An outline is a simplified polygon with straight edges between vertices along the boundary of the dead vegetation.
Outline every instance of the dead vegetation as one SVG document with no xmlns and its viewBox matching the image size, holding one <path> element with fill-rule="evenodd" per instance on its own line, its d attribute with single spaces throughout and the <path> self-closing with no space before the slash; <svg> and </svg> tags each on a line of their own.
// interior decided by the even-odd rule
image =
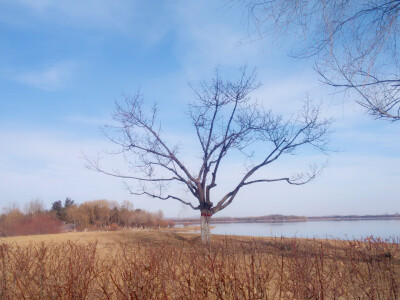
<svg viewBox="0 0 400 300">
<path fill-rule="evenodd" d="M 198 235 L 151 231 L 147 232 L 81 233 L 63 235 L 56 235 L 52 237 L 36 236 L 33 240 L 10 238 L 0 240 L 0 299 L 277 299 L 399 299 L 400 244 L 376 239 L 368 239 L 361 241 L 331 241 L 276 238 L 265 239 L 215 237 L 210 247 L 202 246 Z M 52 240 L 57 236 L 59 240 Z"/>
<path fill-rule="evenodd" d="M 3 208 L 3 212 L 0 216 L 0 237 L 22 236 L 29 235 L 52 234 L 72 230 L 76 231 L 99 230 L 116 231 L 122 228 L 126 229 L 141 228 L 158 228 L 173 227 L 174 223 L 165 219 L 162 212 L 153 213 L 138 209 L 134 209 L 132 203 L 124 200 L 121 206 L 117 201 L 101 200 L 86 201 L 79 205 L 75 204 L 70 198 L 66 198 L 64 206 L 60 200 L 53 203 L 51 210 L 45 210 L 42 200 L 35 200 L 28 202 L 22 211 L 16 204 L 10 207 Z"/>
</svg>

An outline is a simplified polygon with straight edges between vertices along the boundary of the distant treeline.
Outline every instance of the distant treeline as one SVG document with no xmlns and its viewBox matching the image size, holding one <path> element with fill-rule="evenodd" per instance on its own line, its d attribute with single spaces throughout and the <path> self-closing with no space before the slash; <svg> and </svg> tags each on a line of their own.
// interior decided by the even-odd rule
<svg viewBox="0 0 400 300">
<path fill-rule="evenodd" d="M 339 215 L 325 216 L 321 216 L 307 217 L 307 220 L 312 221 L 319 221 L 321 220 L 332 221 L 359 220 L 389 220 L 400 219 L 400 214 L 396 212 L 396 214 L 372 215 Z"/>
<path fill-rule="evenodd" d="M 57 219 L 52 213 L 44 211 L 41 207 L 37 210 L 33 211 L 22 211 L 17 207 L 13 207 L 4 209 L 4 213 L 0 214 L 0 236 L 5 237 L 7 236 L 24 235 L 41 234 L 58 233 L 62 231 L 62 222 Z M 35 203 L 40 205 L 40 202 Z"/>
<path fill-rule="evenodd" d="M 86 201 L 79 205 L 69 198 L 64 200 L 64 204 L 61 200 L 53 202 L 51 210 L 45 209 L 41 200 L 35 200 L 27 203 L 22 210 L 16 205 L 3 209 L 3 213 L 0 216 L 0 236 L 7 236 L 57 233 L 68 230 L 116 230 L 123 227 L 127 228 L 138 227 L 162 227 L 173 226 L 173 222 L 165 220 L 162 212 L 152 213 L 139 209 L 134 209 L 133 204 L 128 201 L 124 201 L 121 206 L 117 201 L 102 200 Z"/>
<path fill-rule="evenodd" d="M 316 216 L 312 217 L 289 215 L 272 214 L 272 215 L 253 217 L 212 217 L 211 222 L 215 224 L 222 223 L 263 223 L 286 222 L 293 222 L 316 221 L 334 221 L 357 220 L 383 220 L 400 219 L 400 213 L 395 214 L 375 215 L 348 215 L 342 216 L 338 215 L 328 216 Z M 172 219 L 177 224 L 182 224 L 186 225 L 199 223 L 199 218 L 186 218 L 184 219 Z"/>
<path fill-rule="evenodd" d="M 152 213 L 139 209 L 135 209 L 132 203 L 128 201 L 124 201 L 121 206 L 117 201 L 102 200 L 86 201 L 79 205 L 75 205 L 71 199 L 67 198 L 64 203 L 64 207 L 60 201 L 53 202 L 52 211 L 59 220 L 73 225 L 75 229 L 81 230 L 84 229 L 96 229 L 100 228 L 107 229 L 115 229 L 118 227 L 165 227 L 173 225 L 173 222 L 165 220 L 162 211 L 158 211 L 157 213 Z"/>
<path fill-rule="evenodd" d="M 287 216 L 278 214 L 273 214 L 273 215 L 253 217 L 212 217 L 211 222 L 215 224 L 218 223 L 261 223 L 266 222 L 264 223 L 271 222 L 296 222 L 307 221 L 307 217 L 303 216 L 299 216 L 291 215 Z M 171 219 L 176 224 L 196 224 L 200 222 L 199 218 L 186 218 L 182 219 Z"/>
</svg>

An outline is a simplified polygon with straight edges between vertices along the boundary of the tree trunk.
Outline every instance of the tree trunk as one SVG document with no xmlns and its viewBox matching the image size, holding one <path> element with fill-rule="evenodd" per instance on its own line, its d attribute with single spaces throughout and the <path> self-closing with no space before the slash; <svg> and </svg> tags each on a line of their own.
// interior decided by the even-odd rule
<svg viewBox="0 0 400 300">
<path fill-rule="evenodd" d="M 210 227 L 209 225 L 211 217 L 211 214 L 203 213 L 201 215 L 201 239 L 203 244 L 209 244 L 210 242 Z"/>
</svg>

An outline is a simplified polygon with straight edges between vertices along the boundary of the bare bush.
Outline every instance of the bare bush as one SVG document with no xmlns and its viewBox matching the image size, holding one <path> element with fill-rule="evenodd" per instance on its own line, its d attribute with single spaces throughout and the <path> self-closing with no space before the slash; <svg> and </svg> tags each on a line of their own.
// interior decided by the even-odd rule
<svg viewBox="0 0 400 300">
<path fill-rule="evenodd" d="M 214 241 L 209 248 L 200 246 L 199 242 L 171 241 L 145 243 L 123 242 L 111 249 L 99 251 L 96 243 L 80 244 L 72 242 L 41 244 L 33 244 L 22 246 L 6 243 L 0 243 L 0 299 L 208 299 L 398 299 L 400 278 L 400 247 L 398 243 L 376 239 L 369 239 L 358 241 L 323 241 L 275 238 L 277 239 L 256 239 L 244 241 L 229 239 Z"/>
<path fill-rule="evenodd" d="M 15 209 L 6 214 L 1 216 L 0 221 L 0 236 L 30 235 L 37 234 L 42 234 L 57 233 L 61 232 L 61 222 L 54 217 L 53 215 L 46 213 L 41 212 L 33 214 L 31 213 L 26 215 L 22 214 L 19 210 Z"/>
</svg>

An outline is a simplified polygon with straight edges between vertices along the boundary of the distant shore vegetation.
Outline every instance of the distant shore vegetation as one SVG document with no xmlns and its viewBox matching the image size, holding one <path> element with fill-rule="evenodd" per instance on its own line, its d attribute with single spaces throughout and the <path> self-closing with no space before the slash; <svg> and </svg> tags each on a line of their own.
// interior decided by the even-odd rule
<svg viewBox="0 0 400 300">
<path fill-rule="evenodd" d="M 134 209 L 133 205 L 130 201 L 125 201 L 121 204 L 115 201 L 101 200 L 86 201 L 80 204 L 77 204 L 69 198 L 65 198 L 64 204 L 61 200 L 53 202 L 51 210 L 45 210 L 42 200 L 34 200 L 27 203 L 22 210 L 16 205 L 5 208 L 0 216 L 0 236 L 5 237 L 9 236 L 24 235 L 46 234 L 57 233 L 68 231 L 101 230 L 110 230 L 114 231 L 123 228 L 152 228 L 173 226 L 173 222 L 165 219 L 162 211 L 152 213 L 139 209 Z"/>
<path fill-rule="evenodd" d="M 213 224 L 234 223 L 269 223 L 294 222 L 317 221 L 330 221 L 373 220 L 400 220 L 400 216 L 399 212 L 394 214 L 372 215 L 342 215 L 320 216 L 314 216 L 310 217 L 304 216 L 289 215 L 273 214 L 264 216 L 250 217 L 217 217 L 213 218 L 212 222 Z M 184 218 L 180 219 L 171 219 L 176 224 L 190 225 L 199 223 L 198 218 Z"/>
</svg>

